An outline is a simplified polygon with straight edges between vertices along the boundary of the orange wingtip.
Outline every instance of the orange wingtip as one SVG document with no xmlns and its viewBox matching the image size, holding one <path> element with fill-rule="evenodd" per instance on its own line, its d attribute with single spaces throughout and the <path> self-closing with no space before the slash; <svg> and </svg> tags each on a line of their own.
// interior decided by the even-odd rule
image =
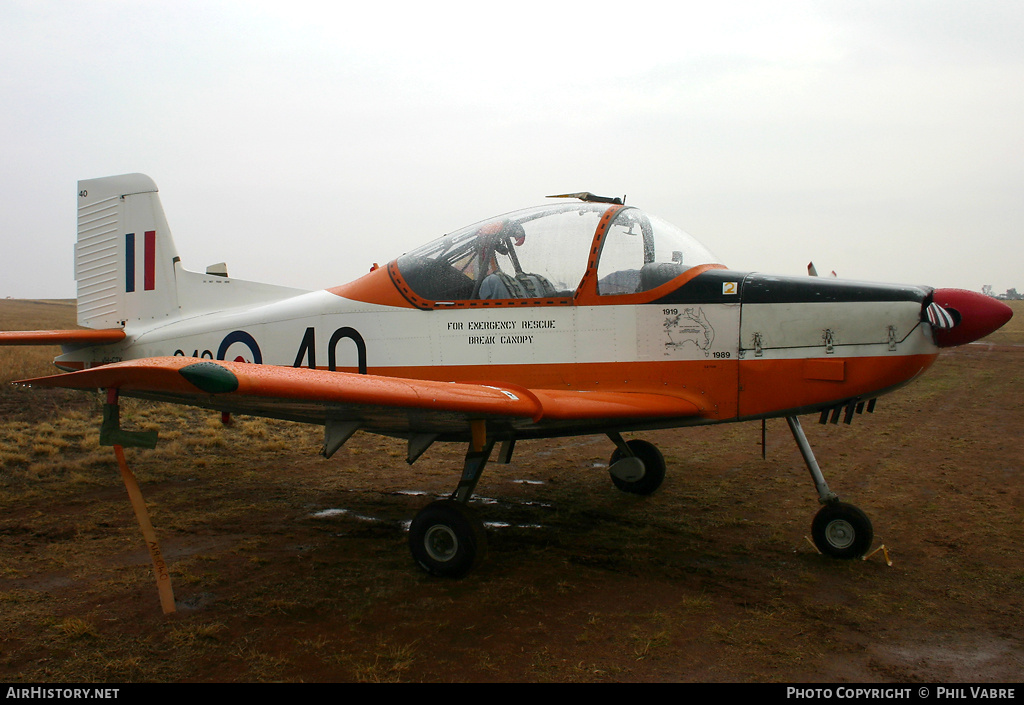
<svg viewBox="0 0 1024 705">
<path fill-rule="evenodd" d="M 0 331 L 0 346 L 31 345 L 48 345 L 71 344 L 98 345 L 115 343 L 122 340 L 127 336 L 122 329 L 75 329 L 68 330 L 4 331 Z"/>
</svg>

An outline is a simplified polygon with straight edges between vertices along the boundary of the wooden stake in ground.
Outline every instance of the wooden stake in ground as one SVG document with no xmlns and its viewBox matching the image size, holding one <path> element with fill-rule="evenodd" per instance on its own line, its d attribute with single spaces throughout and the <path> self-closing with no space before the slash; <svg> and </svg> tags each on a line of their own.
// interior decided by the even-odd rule
<svg viewBox="0 0 1024 705">
<path fill-rule="evenodd" d="M 175 613 L 175 604 L 168 570 L 164 560 L 137 481 L 127 464 L 123 446 L 146 448 L 154 448 L 159 435 L 154 431 L 128 431 L 121 429 L 117 388 L 109 388 L 107 392 L 107 401 L 103 407 L 103 420 L 100 431 L 100 445 L 108 445 L 113 447 L 117 459 L 121 474 L 154 566 L 161 604 L 164 614 Z"/>
<path fill-rule="evenodd" d="M 161 605 L 164 614 L 174 613 L 176 609 L 169 573 L 158 543 L 155 532 L 151 523 L 140 488 L 134 475 L 128 467 L 123 448 L 119 445 L 113 445 L 114 450 L 119 466 L 121 474 L 153 563 Z"/>
</svg>

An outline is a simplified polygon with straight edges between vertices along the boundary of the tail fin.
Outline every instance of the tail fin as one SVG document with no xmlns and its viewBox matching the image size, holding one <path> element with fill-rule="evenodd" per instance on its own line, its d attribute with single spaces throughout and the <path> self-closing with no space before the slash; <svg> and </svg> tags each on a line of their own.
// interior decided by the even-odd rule
<svg viewBox="0 0 1024 705">
<path fill-rule="evenodd" d="M 175 282 L 175 264 L 178 259 L 154 181 L 141 173 L 78 181 L 78 236 L 75 252 L 75 274 L 78 297 L 78 324 L 90 328 L 114 328 L 134 320 L 152 319 L 179 314 Z"/>
<path fill-rule="evenodd" d="M 242 306 L 261 304 L 306 293 L 302 290 L 228 278 L 224 264 L 213 266 L 204 274 L 185 270 L 180 263 L 154 181 L 142 173 L 78 181 L 78 237 L 75 250 L 75 277 L 78 283 L 78 324 L 90 328 L 120 328 L 135 322 L 156 323 L 162 319 L 184 317 Z"/>
</svg>

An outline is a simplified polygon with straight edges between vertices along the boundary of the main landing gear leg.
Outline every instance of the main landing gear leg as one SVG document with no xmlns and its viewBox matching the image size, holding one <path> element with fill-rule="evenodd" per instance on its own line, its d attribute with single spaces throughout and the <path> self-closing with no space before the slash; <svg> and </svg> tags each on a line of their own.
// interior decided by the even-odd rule
<svg viewBox="0 0 1024 705">
<path fill-rule="evenodd" d="M 474 510 L 467 505 L 492 452 L 495 441 L 487 439 L 484 421 L 475 421 L 471 423 L 472 439 L 465 459 L 463 472 L 458 486 L 449 499 L 432 502 L 419 512 L 411 523 L 409 536 L 410 550 L 415 561 L 429 574 L 444 577 L 461 577 L 471 570 L 486 554 L 486 533 L 482 521 Z"/>
<path fill-rule="evenodd" d="M 841 502 L 836 494 L 830 490 L 817 462 L 798 418 L 792 415 L 787 421 L 814 482 L 819 495 L 819 501 L 824 505 L 815 516 L 812 525 L 812 537 L 817 548 L 823 554 L 842 559 L 850 559 L 863 556 L 870 547 L 873 539 L 873 529 L 869 518 L 856 506 Z"/>
</svg>

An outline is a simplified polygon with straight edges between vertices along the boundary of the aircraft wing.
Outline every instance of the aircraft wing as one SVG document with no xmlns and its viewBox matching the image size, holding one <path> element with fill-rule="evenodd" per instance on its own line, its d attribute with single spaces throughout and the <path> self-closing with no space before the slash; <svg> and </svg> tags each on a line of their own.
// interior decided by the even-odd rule
<svg viewBox="0 0 1024 705">
<path fill-rule="evenodd" d="M 689 399 L 650 393 L 530 389 L 506 383 L 457 383 L 179 357 L 140 358 L 85 370 L 21 381 L 32 386 L 84 389 L 117 389 L 123 395 L 203 407 L 234 413 L 316 423 L 330 420 L 359 422 L 365 430 L 399 436 L 422 433 L 462 436 L 468 432 L 468 420 L 487 420 L 504 429 L 527 431 L 526 435 L 555 435 L 558 428 L 594 425 L 688 417 L 701 415 L 699 406 Z"/>
<path fill-rule="evenodd" d="M 64 344 L 101 345 L 119 342 L 127 336 L 122 329 L 73 329 L 67 330 L 4 331 L 0 331 L 0 346 L 31 345 L 60 345 Z"/>
</svg>

